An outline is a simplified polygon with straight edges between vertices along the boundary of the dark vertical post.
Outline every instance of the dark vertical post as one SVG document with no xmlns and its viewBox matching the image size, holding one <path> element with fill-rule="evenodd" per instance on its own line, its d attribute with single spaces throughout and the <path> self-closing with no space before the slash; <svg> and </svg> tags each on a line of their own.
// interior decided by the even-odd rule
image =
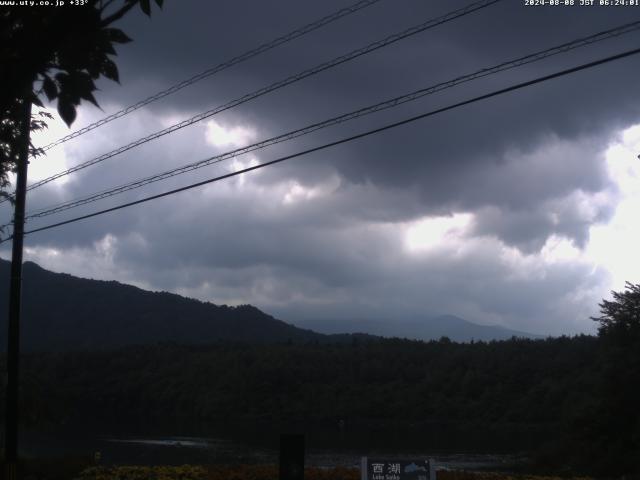
<svg viewBox="0 0 640 480">
<path fill-rule="evenodd" d="M 9 299 L 9 312 L 7 360 L 7 390 L 5 426 L 5 456 L 7 480 L 16 480 L 18 476 L 18 399 L 19 377 L 19 357 L 20 337 L 19 333 L 20 319 L 22 271 L 25 204 L 30 135 L 31 103 L 28 95 L 23 100 L 23 113 L 22 118 L 20 146 L 17 168 L 13 230 L 12 254 Z"/>
<path fill-rule="evenodd" d="M 304 467 L 305 445 L 305 438 L 303 434 L 281 434 L 280 439 L 279 480 L 304 480 Z"/>
</svg>

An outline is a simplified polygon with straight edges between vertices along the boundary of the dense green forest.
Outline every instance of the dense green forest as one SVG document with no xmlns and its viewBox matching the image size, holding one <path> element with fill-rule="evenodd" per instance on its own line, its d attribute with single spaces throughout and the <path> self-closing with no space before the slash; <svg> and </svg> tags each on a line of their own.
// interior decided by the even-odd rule
<svg viewBox="0 0 640 480">
<path fill-rule="evenodd" d="M 594 389 L 595 338 L 585 336 L 541 341 L 515 340 L 504 342 L 457 344 L 445 340 L 427 343 L 399 340 L 347 345 L 286 345 L 256 346 L 240 345 L 131 347 L 114 352 L 35 354 L 24 357 L 24 395 L 29 407 L 24 413 L 26 422 L 60 421 L 71 422 L 94 418 L 106 422 L 145 420 L 151 424 L 175 418 L 188 423 L 226 419 L 317 422 L 347 420 L 391 421 L 407 424 L 442 420 L 492 424 L 542 425 L 555 423 L 567 412 L 575 410 Z"/>
<path fill-rule="evenodd" d="M 586 435 L 583 428 L 602 407 L 602 388 L 607 366 L 601 342 L 597 337 L 582 336 L 540 340 L 515 339 L 496 342 L 454 343 L 446 339 L 426 343 L 403 340 L 367 342 L 355 340 L 350 344 L 307 344 L 182 346 L 174 344 L 125 348 L 112 351 L 27 354 L 23 359 L 23 425 L 39 429 L 76 425 L 104 432 L 105 426 L 173 431 L 201 431 L 247 434 L 293 428 L 306 430 L 315 441 L 331 446 L 364 442 L 369 446 L 529 452 L 540 461 L 563 468 L 584 463 Z"/>
</svg>

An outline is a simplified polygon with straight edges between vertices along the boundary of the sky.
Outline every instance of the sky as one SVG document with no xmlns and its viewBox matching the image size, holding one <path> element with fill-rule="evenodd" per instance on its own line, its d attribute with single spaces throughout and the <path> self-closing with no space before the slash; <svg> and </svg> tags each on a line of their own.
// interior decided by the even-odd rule
<svg viewBox="0 0 640 480">
<path fill-rule="evenodd" d="M 25 240 L 25 257 L 51 270 L 89 278 L 115 280 L 222 304 L 252 304 L 287 322 L 324 319 L 381 319 L 394 323 L 445 314 L 542 335 L 594 333 L 599 302 L 629 282 L 640 283 L 640 229 L 636 211 L 640 211 L 640 55 L 449 111 L 381 133 L 155 201 L 31 235 Z M 237 148 L 403 94 L 639 19 L 640 7 L 530 6 L 519 0 L 504 0 L 479 11 L 436 27 L 256 99 L 29 192 L 26 209 L 30 212 Z M 101 80 L 96 96 L 102 110 L 83 104 L 71 129 L 56 117 L 45 132 L 34 134 L 34 144 L 43 145 L 258 45 L 353 3 L 333 0 L 320 2 L 239 0 L 232 2 L 169 0 L 149 18 L 136 10 L 118 25 L 135 41 L 117 48 L 121 84 Z M 471 3 L 457 0 L 382 0 L 369 7 L 225 71 L 53 149 L 30 163 L 29 182 L 34 182 L 345 53 Z M 28 222 L 28 230 L 278 158 L 518 83 L 639 46 L 640 32 L 634 32 L 443 91 L 433 95 L 86 206 Z M 6 203 L 0 211 L 4 223 L 11 218 Z M 7 259 L 11 252 L 4 243 L 0 255 Z"/>
</svg>

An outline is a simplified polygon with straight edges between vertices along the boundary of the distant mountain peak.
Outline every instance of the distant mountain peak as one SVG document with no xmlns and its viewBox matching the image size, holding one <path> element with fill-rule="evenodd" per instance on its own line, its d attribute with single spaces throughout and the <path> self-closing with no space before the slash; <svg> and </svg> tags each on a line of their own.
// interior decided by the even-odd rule
<svg viewBox="0 0 640 480">
<path fill-rule="evenodd" d="M 335 334 L 339 333 L 350 334 L 358 332 L 365 332 L 375 336 L 404 338 L 427 341 L 439 339 L 445 337 L 457 342 L 501 340 L 509 339 L 513 337 L 532 338 L 542 338 L 542 336 L 510 329 L 497 325 L 483 325 L 471 322 L 455 315 L 441 314 L 442 315 L 383 320 L 379 319 L 372 320 L 358 319 L 318 319 L 295 322 L 299 327 L 308 328 L 326 334 Z"/>
</svg>

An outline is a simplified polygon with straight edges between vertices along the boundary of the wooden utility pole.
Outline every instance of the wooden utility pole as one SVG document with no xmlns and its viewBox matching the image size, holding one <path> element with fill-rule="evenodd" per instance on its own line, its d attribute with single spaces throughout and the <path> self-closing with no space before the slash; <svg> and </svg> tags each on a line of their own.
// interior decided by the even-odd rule
<svg viewBox="0 0 640 480">
<path fill-rule="evenodd" d="M 5 446 L 6 480 L 18 480 L 18 419 L 19 413 L 18 404 L 20 337 L 19 333 L 20 321 L 24 226 L 27 174 L 30 138 L 31 111 L 30 90 L 22 99 L 22 110 L 17 170 L 13 228 L 11 271 L 9 297 L 7 364 L 7 380 L 5 423 Z"/>
</svg>

